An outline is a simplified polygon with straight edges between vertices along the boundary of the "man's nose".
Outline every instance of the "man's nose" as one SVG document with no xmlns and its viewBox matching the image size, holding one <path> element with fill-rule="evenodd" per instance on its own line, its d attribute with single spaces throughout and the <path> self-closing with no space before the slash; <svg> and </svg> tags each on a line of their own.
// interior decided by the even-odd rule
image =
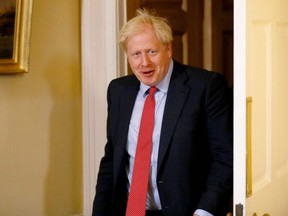
<svg viewBox="0 0 288 216">
<path fill-rule="evenodd" d="M 146 66 L 149 65 L 150 61 L 150 59 L 147 53 L 144 53 L 142 56 L 142 66 Z"/>
</svg>

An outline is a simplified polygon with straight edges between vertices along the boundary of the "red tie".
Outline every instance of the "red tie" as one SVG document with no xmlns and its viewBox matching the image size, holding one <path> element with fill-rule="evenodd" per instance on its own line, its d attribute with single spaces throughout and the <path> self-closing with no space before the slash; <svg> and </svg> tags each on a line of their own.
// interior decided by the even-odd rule
<svg viewBox="0 0 288 216">
<path fill-rule="evenodd" d="M 146 98 L 142 114 L 141 122 L 139 131 L 137 147 L 136 151 L 133 171 L 131 184 L 126 213 L 126 216 L 145 216 L 148 182 L 150 171 L 150 167 L 152 147 L 152 137 L 154 125 L 154 118 L 155 102 L 154 95 L 157 90 L 156 86 L 149 89 L 149 94 Z"/>
</svg>

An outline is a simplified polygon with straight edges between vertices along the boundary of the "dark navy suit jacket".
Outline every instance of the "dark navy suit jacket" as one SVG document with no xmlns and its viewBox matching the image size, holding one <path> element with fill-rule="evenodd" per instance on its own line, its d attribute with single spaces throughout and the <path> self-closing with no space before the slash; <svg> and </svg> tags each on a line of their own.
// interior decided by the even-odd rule
<svg viewBox="0 0 288 216">
<path fill-rule="evenodd" d="M 215 215 L 225 215 L 233 185 L 233 141 L 232 118 L 226 82 L 221 74 L 183 65 L 175 61 L 167 96 L 163 119 L 159 148 L 157 182 L 162 208 L 164 216 L 191 216 L 196 209 L 203 209 Z M 107 142 L 105 148 L 105 154 L 101 161 L 96 188 L 96 194 L 93 206 L 93 216 L 124 216 L 128 197 L 125 167 L 128 161 L 126 149 L 127 137 L 130 119 L 136 97 L 140 83 L 134 75 L 129 75 L 112 81 L 109 86 L 107 95 L 108 105 L 107 136 Z"/>
</svg>

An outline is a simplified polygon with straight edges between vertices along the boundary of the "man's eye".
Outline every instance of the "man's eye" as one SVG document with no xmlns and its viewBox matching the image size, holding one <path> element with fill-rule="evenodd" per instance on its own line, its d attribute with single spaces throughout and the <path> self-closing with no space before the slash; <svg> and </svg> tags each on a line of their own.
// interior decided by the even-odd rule
<svg viewBox="0 0 288 216">
<path fill-rule="evenodd" d="M 133 53 L 132 56 L 134 57 L 138 57 L 140 54 L 140 52 L 135 52 L 137 53 Z"/>
<path fill-rule="evenodd" d="M 150 50 L 149 53 L 151 55 L 155 55 L 156 53 L 156 51 L 154 50 Z"/>
</svg>

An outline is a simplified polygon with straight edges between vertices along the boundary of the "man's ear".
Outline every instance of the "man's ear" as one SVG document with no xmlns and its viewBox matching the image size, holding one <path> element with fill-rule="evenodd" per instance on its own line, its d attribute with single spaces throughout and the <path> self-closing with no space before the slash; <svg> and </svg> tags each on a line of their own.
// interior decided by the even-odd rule
<svg viewBox="0 0 288 216">
<path fill-rule="evenodd" d="M 172 43 L 169 43 L 167 46 L 167 52 L 169 53 L 169 57 L 172 57 Z"/>
</svg>

